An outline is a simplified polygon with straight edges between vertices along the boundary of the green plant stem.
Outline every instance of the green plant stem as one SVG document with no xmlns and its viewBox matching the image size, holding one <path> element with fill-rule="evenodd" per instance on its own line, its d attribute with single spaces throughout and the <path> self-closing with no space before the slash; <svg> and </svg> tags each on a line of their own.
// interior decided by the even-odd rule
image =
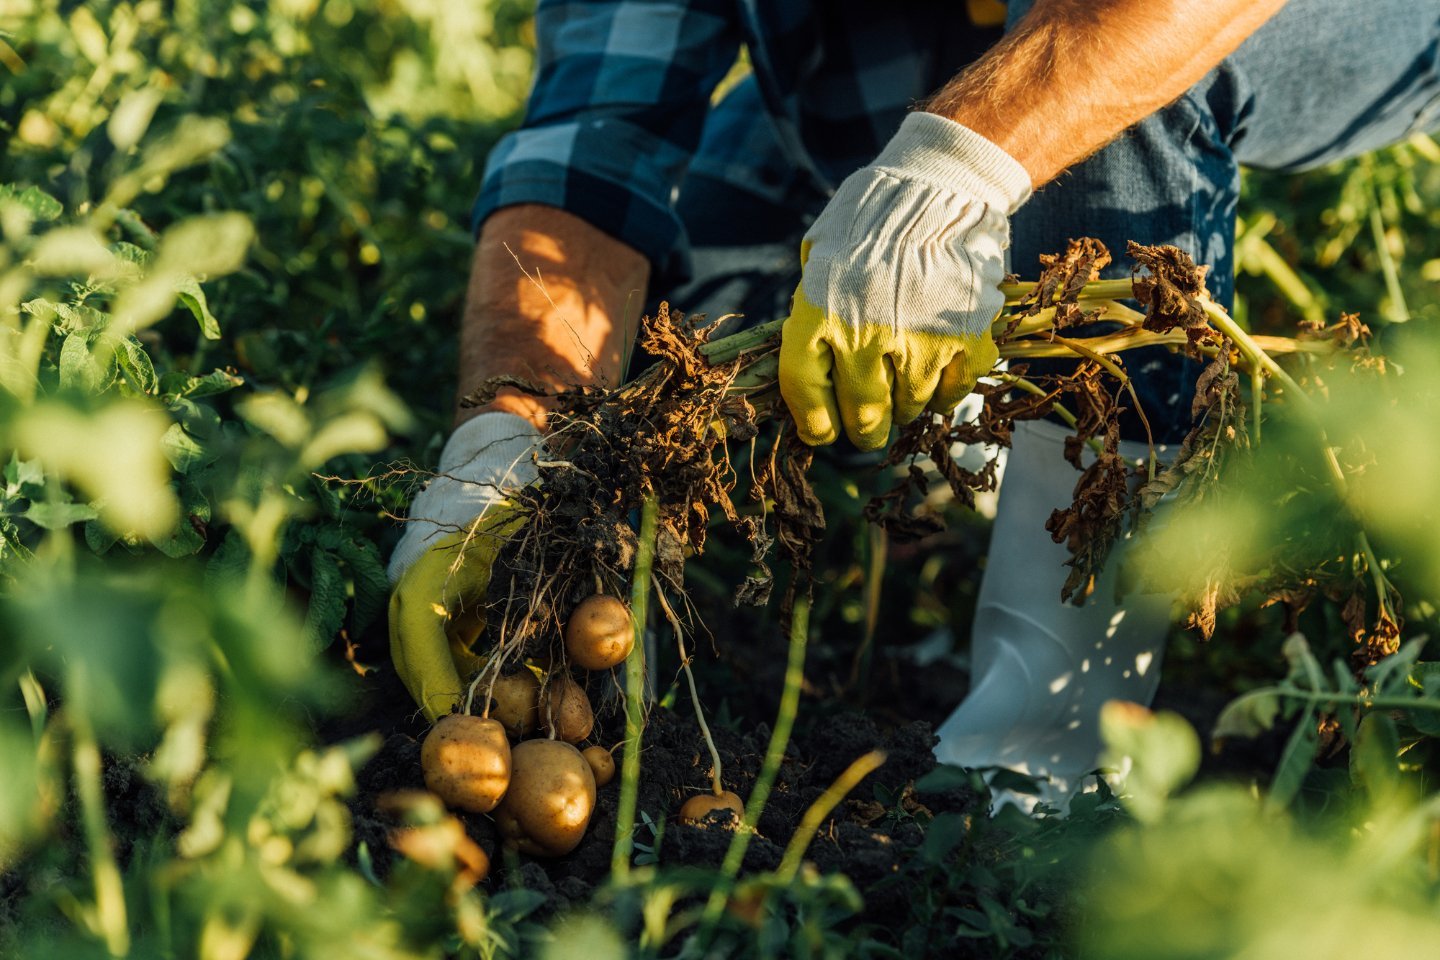
<svg viewBox="0 0 1440 960">
<path fill-rule="evenodd" d="M 122 878 L 115 858 L 112 840 L 106 820 L 101 782 L 101 755 L 88 719 L 84 714 L 85 703 L 83 671 L 76 671 L 72 678 L 71 692 L 76 698 L 76 706 L 69 715 L 73 741 L 72 752 L 76 792 L 79 801 L 95 890 L 95 924 L 111 956 L 125 956 L 131 948 Z"/>
<path fill-rule="evenodd" d="M 1314 411 L 1313 403 L 1296 382 L 1266 351 L 1262 349 L 1251 335 L 1237 324 L 1225 310 L 1208 297 L 1201 297 L 1200 304 L 1210 322 L 1236 344 L 1239 348 L 1253 363 L 1278 380 L 1288 389 L 1295 393 L 1298 402 L 1306 406 L 1307 410 Z"/>
<path fill-rule="evenodd" d="M 612 854 L 612 874 L 619 883 L 629 881 L 640 773 L 640 757 L 644 723 L 645 653 L 644 636 L 656 531 L 657 503 L 652 494 L 646 498 L 641 509 L 639 540 L 632 582 L 631 613 L 635 637 L 634 645 L 626 661 L 626 744 L 622 761 L 622 780 L 617 810 L 616 833 Z"/>
<path fill-rule="evenodd" d="M 1440 711 L 1440 701 L 1399 697 L 1370 697 L 1362 693 L 1352 694 L 1330 693 L 1298 690 L 1285 687 L 1258 688 L 1247 695 L 1269 694 L 1319 706 L 1337 706 L 1341 704 L 1372 709 L 1389 710 L 1400 710 L 1417 709 L 1433 711 Z"/>
<path fill-rule="evenodd" d="M 781 882 L 788 883 L 795 877 L 805 853 L 824 820 L 830 813 L 863 779 L 882 765 L 888 759 L 883 751 L 872 750 L 851 763 L 833 783 L 809 807 L 787 845 L 776 875 Z"/>
<path fill-rule="evenodd" d="M 1078 294 L 1079 298 L 1113 300 L 1133 298 L 1133 281 L 1129 279 L 1094 280 L 1083 286 Z M 1016 304 L 1024 297 L 1033 292 L 1038 285 L 1036 281 L 1024 281 L 1000 285 L 1000 290 L 1005 297 L 1007 306 Z"/>
<path fill-rule="evenodd" d="M 722 878 L 712 890 L 704 911 L 703 926 L 711 927 L 723 909 L 783 761 L 798 710 L 807 642 L 810 606 L 808 598 L 800 597 L 795 600 L 791 624 L 789 650 L 783 690 L 776 722 L 770 738 L 760 772 L 748 798 L 741 828 L 734 834 L 721 867 Z"/>
<path fill-rule="evenodd" d="M 1411 318 L 1401 284 L 1398 267 L 1389 249 L 1384 219 L 1381 209 L 1379 195 L 1372 178 L 1370 185 L 1372 197 L 1372 204 L 1369 216 L 1369 221 L 1388 296 L 1390 300 L 1389 320 L 1394 323 L 1405 323 Z"/>
<path fill-rule="evenodd" d="M 1282 368 L 1217 304 L 1206 297 L 1200 302 L 1212 324 L 1234 342 L 1258 367 L 1278 379 L 1294 397 L 1317 431 L 1320 450 L 1334 486 L 1342 502 L 1360 527 L 1357 533 L 1357 545 L 1365 557 L 1377 594 L 1377 602 L 1386 615 L 1395 619 L 1390 599 L 1393 589 L 1380 566 L 1364 528 L 1363 512 L 1353 500 L 1348 480 L 1331 444 L 1319 409 L 1293 378 Z"/>
</svg>

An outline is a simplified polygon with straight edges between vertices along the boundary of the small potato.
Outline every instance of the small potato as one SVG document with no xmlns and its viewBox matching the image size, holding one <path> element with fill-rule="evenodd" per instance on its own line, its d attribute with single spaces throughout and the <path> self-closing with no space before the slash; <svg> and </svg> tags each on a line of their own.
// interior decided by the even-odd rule
<svg viewBox="0 0 1440 960">
<path fill-rule="evenodd" d="M 634 627 L 629 608 L 617 598 L 603 594 L 596 594 L 582 601 L 572 614 L 566 626 L 565 637 L 566 652 L 571 662 L 587 670 L 598 671 L 611 669 L 624 661 L 632 650 L 634 643 Z"/>
<path fill-rule="evenodd" d="M 491 694 L 492 701 L 489 712 L 490 717 L 500 722 L 510 736 L 518 739 L 534 731 L 539 726 L 539 707 L 540 683 L 529 670 L 523 668 L 511 676 L 502 675 L 496 679 Z M 483 694 L 483 683 L 480 689 Z"/>
<path fill-rule="evenodd" d="M 513 767 L 510 788 L 493 816 L 501 836 L 521 852 L 534 856 L 557 857 L 569 853 L 581 842 L 595 807 L 596 795 L 595 779 L 588 763 L 573 745 L 557 740 L 529 740 L 518 744 L 513 750 Z"/>
<path fill-rule="evenodd" d="M 613 779 L 616 768 L 612 753 L 599 745 L 589 747 L 582 751 L 582 755 L 590 766 L 598 788 L 606 785 Z"/>
<path fill-rule="evenodd" d="M 552 734 L 557 738 L 572 744 L 585 740 L 590 734 L 594 726 L 594 714 L 588 698 L 582 687 L 566 674 L 562 672 L 551 674 L 539 700 L 539 715 L 541 729 L 548 735 Z"/>
<path fill-rule="evenodd" d="M 451 714 L 439 720 L 427 735 L 422 745 L 421 760 L 426 786 L 450 807 L 477 813 L 486 813 L 494 809 L 507 789 L 511 778 L 511 751 L 502 726 L 498 721 L 461 714 Z"/>
<path fill-rule="evenodd" d="M 744 818 L 744 803 L 738 795 L 731 791 L 724 791 L 717 795 L 713 793 L 702 794 L 689 798 L 680 808 L 679 817 L 682 821 L 697 823 L 705 820 L 712 811 L 726 809 L 733 810 L 737 818 Z"/>
</svg>

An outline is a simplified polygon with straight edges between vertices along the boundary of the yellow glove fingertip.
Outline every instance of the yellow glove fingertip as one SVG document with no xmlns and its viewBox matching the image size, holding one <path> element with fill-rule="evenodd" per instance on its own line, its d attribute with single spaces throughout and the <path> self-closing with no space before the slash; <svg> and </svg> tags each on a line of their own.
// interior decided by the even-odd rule
<svg viewBox="0 0 1440 960">
<path fill-rule="evenodd" d="M 781 394 L 795 422 L 800 439 L 809 446 L 832 444 L 839 436 L 839 412 L 831 380 L 833 359 L 829 345 L 820 336 L 826 316 L 804 296 L 803 288 L 797 286 L 790 316 L 782 327 L 778 380 Z"/>
</svg>

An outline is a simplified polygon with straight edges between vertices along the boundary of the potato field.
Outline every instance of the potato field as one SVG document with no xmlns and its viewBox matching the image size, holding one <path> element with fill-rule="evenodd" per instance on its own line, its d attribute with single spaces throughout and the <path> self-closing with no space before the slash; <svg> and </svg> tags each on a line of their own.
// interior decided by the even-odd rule
<svg viewBox="0 0 1440 960">
<path fill-rule="evenodd" d="M 1296 175 L 1245 173 L 1236 242 L 1238 299 L 1229 312 L 1208 297 L 1204 270 L 1174 246 L 1109 250 L 1079 236 L 1043 263 L 1015 263 L 993 331 L 1001 359 L 964 424 L 924 413 L 878 453 L 801 444 L 775 386 L 780 316 L 726 337 L 664 305 L 648 312 L 626 384 L 560 392 L 538 481 L 514 493 L 485 606 L 393 610 L 386 564 L 452 426 L 457 338 L 474 243 L 470 212 L 489 148 L 520 120 L 534 65 L 533 3 L 522 0 L 0 0 L 0 958 L 907 958 L 1150 960 L 1424 958 L 1440 948 L 1440 510 L 1440 143 L 1423 135 L 1357 160 Z M 1106 565 L 1177 600 L 1155 708 L 1111 701 L 1101 718 L 1107 754 L 1129 774 L 1028 814 L 993 798 L 1038 794 L 1030 778 L 936 764 L 933 732 L 968 691 L 969 636 L 995 508 L 995 465 L 950 454 L 1006 447 L 1016 423 L 1048 417 L 1073 430 L 1075 505 L 1035 519 L 1073 552 L 1067 595 L 1082 602 Z M 1182 350 L 1203 364 L 1193 427 L 1176 460 L 1127 468 L 1116 454 L 1120 408 L 1133 406 L 1124 357 L 1136 345 Z M 440 618 L 466 685 L 455 712 L 427 717 L 392 664 L 390 617 Z M 1027 373 L 1031 360 L 1073 358 L 1070 374 Z M 1131 280 L 1096 280 L 1110 258 L 1136 265 Z M 1104 319 L 1109 332 L 1079 341 L 1068 326 Z"/>
</svg>

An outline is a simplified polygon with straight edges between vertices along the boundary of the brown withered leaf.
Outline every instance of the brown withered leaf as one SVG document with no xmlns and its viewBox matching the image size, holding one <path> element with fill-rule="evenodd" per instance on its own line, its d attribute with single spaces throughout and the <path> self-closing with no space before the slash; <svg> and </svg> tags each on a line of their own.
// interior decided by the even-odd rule
<svg viewBox="0 0 1440 960">
<path fill-rule="evenodd" d="M 1300 339 L 1305 340 L 1330 342 L 1341 348 L 1367 343 L 1371 335 L 1371 329 L 1360 320 L 1359 314 L 1342 312 L 1338 321 L 1327 326 L 1320 323 L 1302 321 L 1300 325 Z"/>
<path fill-rule="evenodd" d="M 1082 603 L 1093 590 L 1095 580 L 1123 530 L 1126 517 L 1129 512 L 1129 482 L 1132 469 L 1115 450 L 1107 449 L 1083 470 L 1074 488 L 1073 501 L 1067 508 L 1054 510 L 1044 525 L 1055 542 L 1065 544 L 1071 555 L 1068 565 L 1070 570 L 1061 593 L 1061 601 Z"/>
<path fill-rule="evenodd" d="M 1204 277 L 1207 267 L 1196 265 L 1188 254 L 1176 247 L 1168 245 L 1146 246 L 1131 241 L 1126 249 L 1138 268 L 1143 267 L 1149 273 L 1135 277 L 1133 288 L 1135 297 L 1145 308 L 1144 329 L 1164 333 L 1178 328 L 1184 330 L 1191 344 L 1213 340 L 1214 332 L 1198 299 L 1205 295 Z"/>
<path fill-rule="evenodd" d="M 1093 321 L 1100 311 L 1085 313 L 1074 303 L 1085 284 L 1099 278 L 1100 271 L 1111 262 L 1111 255 L 1103 243 L 1093 238 L 1070 239 L 1064 254 L 1044 254 L 1039 257 L 1041 272 L 1034 288 L 1020 300 L 1007 328 L 996 340 L 1003 343 L 1023 319 L 1050 307 L 1056 308 L 1055 327 L 1061 329 Z"/>
</svg>

